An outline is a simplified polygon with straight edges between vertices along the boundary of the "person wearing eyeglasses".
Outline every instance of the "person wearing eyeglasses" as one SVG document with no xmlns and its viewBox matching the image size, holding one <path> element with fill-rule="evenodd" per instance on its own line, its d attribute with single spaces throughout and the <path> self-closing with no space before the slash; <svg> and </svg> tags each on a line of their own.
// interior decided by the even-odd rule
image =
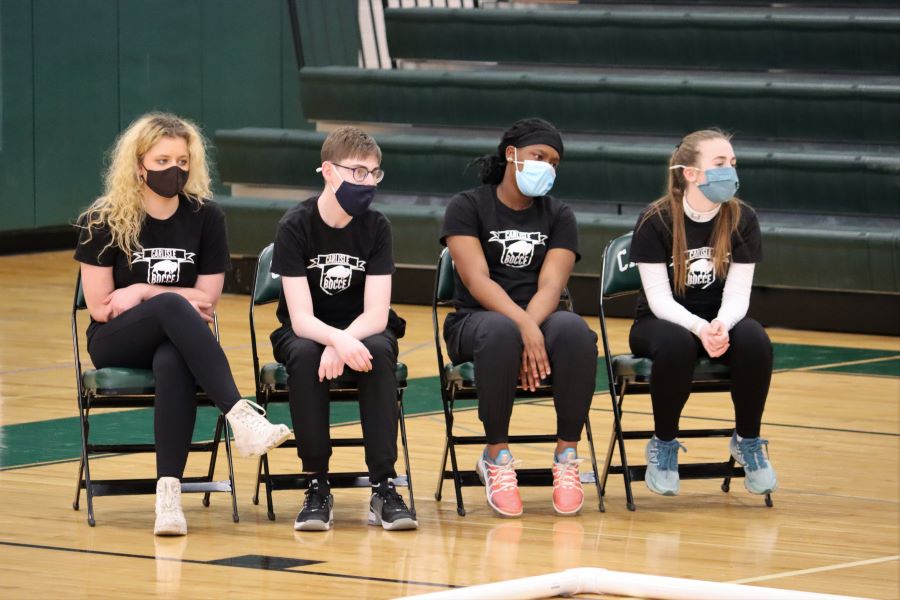
<svg viewBox="0 0 900 600">
<path fill-rule="evenodd" d="M 289 376 L 289 405 L 303 471 L 310 475 L 310 485 L 293 528 L 298 531 L 327 531 L 333 525 L 333 503 L 328 476 L 331 443 L 329 425 L 329 385 L 349 368 L 358 373 L 359 403 L 367 466 L 372 489 L 368 522 L 388 530 L 417 529 L 418 523 L 394 487 L 398 409 L 396 399 L 397 338 L 404 335 L 405 323 L 390 309 L 391 281 L 394 268 L 390 222 L 380 213 L 370 208 L 384 173 L 380 166 L 382 153 L 374 138 L 356 127 L 342 127 L 332 132 L 323 143 L 319 169 L 325 184 L 322 192 L 290 209 L 278 223 L 271 271 L 282 278 L 282 291 L 277 311 L 281 326 L 270 335 L 276 360 L 286 365 Z"/>
</svg>

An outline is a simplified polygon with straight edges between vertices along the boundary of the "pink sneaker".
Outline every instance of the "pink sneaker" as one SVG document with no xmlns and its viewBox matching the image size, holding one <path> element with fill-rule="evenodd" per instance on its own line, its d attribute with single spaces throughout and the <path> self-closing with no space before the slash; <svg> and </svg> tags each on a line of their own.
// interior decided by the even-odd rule
<svg viewBox="0 0 900 600">
<path fill-rule="evenodd" d="M 583 460 L 578 458 L 573 448 L 567 448 L 560 457 L 556 457 L 552 468 L 553 476 L 553 506 L 556 513 L 560 515 L 575 515 L 579 513 L 584 503 L 584 494 L 580 480 L 579 464 Z M 562 462 L 555 462 L 558 458 Z"/>
<path fill-rule="evenodd" d="M 516 463 L 507 450 L 501 450 L 494 462 L 485 455 L 478 460 L 476 467 L 479 477 L 485 486 L 488 504 L 501 516 L 512 517 L 519 517 L 523 511 L 522 503 L 518 488 L 517 478 L 514 467 Z"/>
</svg>

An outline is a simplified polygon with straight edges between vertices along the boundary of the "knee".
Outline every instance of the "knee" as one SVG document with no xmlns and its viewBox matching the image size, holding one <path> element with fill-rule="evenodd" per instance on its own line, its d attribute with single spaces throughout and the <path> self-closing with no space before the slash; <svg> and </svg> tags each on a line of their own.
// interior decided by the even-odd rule
<svg viewBox="0 0 900 600">
<path fill-rule="evenodd" d="M 157 349 L 154 354 L 152 364 L 152 369 L 155 375 L 190 372 L 183 357 L 173 344 L 169 343 L 163 343 Z"/>
<path fill-rule="evenodd" d="M 574 313 L 565 311 L 560 311 L 550 316 L 551 321 L 547 323 L 545 335 L 548 345 L 557 345 L 553 342 L 561 342 L 560 349 L 569 350 L 582 354 L 591 352 L 595 357 L 597 353 L 597 342 L 598 338 L 595 332 L 590 328 L 582 317 Z"/>
<path fill-rule="evenodd" d="M 694 334 L 679 325 L 668 323 L 669 327 L 661 328 L 657 333 L 657 337 L 653 340 L 651 358 L 656 363 L 667 365 L 688 367 L 693 365 L 698 357 L 698 344 L 695 339 Z"/>
<path fill-rule="evenodd" d="M 295 337 L 288 344 L 286 355 L 286 364 L 289 373 L 295 373 L 310 369 L 314 370 L 318 369 L 322 351 L 321 347 L 315 342 L 306 338 Z"/>
<path fill-rule="evenodd" d="M 378 334 L 364 339 L 362 342 L 372 356 L 372 363 L 374 369 L 383 368 L 393 370 L 397 360 L 398 349 L 396 343 L 386 335 Z"/>
<path fill-rule="evenodd" d="M 517 325 L 510 318 L 498 313 L 491 313 L 479 327 L 477 335 L 477 346 L 481 352 L 491 352 L 510 353 L 518 359 L 523 347 L 521 335 Z"/>
<path fill-rule="evenodd" d="M 734 326 L 730 333 L 730 344 L 733 352 L 743 357 L 753 357 L 771 361 L 773 353 L 771 341 L 762 325 L 750 318 L 745 318 Z"/>
<path fill-rule="evenodd" d="M 190 302 L 182 295 L 172 292 L 164 292 L 146 301 L 154 304 L 157 308 L 162 316 L 181 314 L 197 314 Z"/>
</svg>

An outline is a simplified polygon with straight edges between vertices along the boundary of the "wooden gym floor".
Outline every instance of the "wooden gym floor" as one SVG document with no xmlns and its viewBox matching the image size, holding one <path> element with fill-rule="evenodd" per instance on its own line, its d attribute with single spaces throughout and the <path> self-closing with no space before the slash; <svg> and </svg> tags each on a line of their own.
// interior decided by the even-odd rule
<svg viewBox="0 0 900 600">
<path fill-rule="evenodd" d="M 678 498 L 658 497 L 636 483 L 637 512 L 626 511 L 621 477 L 610 477 L 606 514 L 598 513 L 595 489 L 588 488 L 584 513 L 575 519 L 554 516 L 548 488 L 522 488 L 526 514 L 516 521 L 493 517 L 479 488 L 464 488 L 468 516 L 457 517 L 451 484 L 445 485 L 443 502 L 433 497 L 444 436 L 428 307 L 396 307 L 409 320 L 408 336 L 401 341 L 401 359 L 409 365 L 411 381 L 407 397 L 409 439 L 420 527 L 417 532 L 388 532 L 366 525 L 367 490 L 335 490 L 335 528 L 328 533 L 294 533 L 291 524 L 303 498 L 300 491 L 275 492 L 276 522 L 268 521 L 264 507 L 251 504 L 255 461 L 235 458 L 240 522 L 232 523 L 228 496 L 218 493 L 206 509 L 197 495 L 184 495 L 190 534 L 184 538 L 153 537 L 153 496 L 102 497 L 95 500 L 97 527 L 87 526 L 85 510 L 72 511 L 79 441 L 69 320 L 75 265 L 67 252 L 0 257 L 0 597 L 265 597 L 386 598 L 551 572 L 579 566 L 880 598 L 898 598 L 898 463 L 900 459 L 900 343 L 896 338 L 770 329 L 776 348 L 776 367 L 763 428 L 781 484 L 769 509 L 737 480 L 726 495 L 715 481 L 686 481 Z M 219 308 L 224 345 L 242 393 L 251 395 L 253 378 L 247 319 L 248 297 L 225 296 Z M 98 416 L 96 428 L 116 436 L 148 441 L 152 435 L 150 410 L 126 410 Z M 720 426 L 733 418 L 728 395 L 695 396 L 685 409 L 684 426 Z M 103 457 L 92 461 L 94 478 L 153 476 L 153 455 Z M 516 406 L 513 431 L 541 431 L 554 421 L 551 401 Z M 610 400 L 601 380 L 590 414 L 601 461 L 611 426 Z M 726 457 L 726 441 L 688 441 L 682 461 Z M 644 428 L 650 424 L 648 398 L 634 398 L 626 402 L 625 424 Z M 517 447 L 513 453 L 529 467 L 550 465 L 550 447 Z M 361 450 L 336 448 L 333 469 L 357 470 L 363 465 Z M 292 450 L 273 451 L 273 467 L 280 471 L 300 468 Z M 617 320 L 612 329 L 612 346 L 626 352 L 628 321 Z M 351 414 L 337 414 L 334 436 L 351 435 L 358 429 Z M 480 429 L 475 412 L 459 412 L 458 430 L 476 432 Z M 210 438 L 211 409 L 201 409 L 197 439 Z M 469 469 L 479 450 L 471 446 L 460 451 L 462 465 Z M 272 407 L 272 419 L 289 422 L 284 405 Z M 203 470 L 203 458 L 191 458 L 188 474 Z M 272 329 L 272 310 L 264 310 L 263 334 Z M 635 443 L 630 456 L 640 458 L 644 448 Z"/>
</svg>

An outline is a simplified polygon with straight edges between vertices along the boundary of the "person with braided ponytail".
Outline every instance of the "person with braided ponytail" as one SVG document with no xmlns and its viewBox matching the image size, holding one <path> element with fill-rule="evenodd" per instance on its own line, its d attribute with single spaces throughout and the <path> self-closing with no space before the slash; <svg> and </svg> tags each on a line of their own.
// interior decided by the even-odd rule
<svg viewBox="0 0 900 600">
<path fill-rule="evenodd" d="M 594 390 L 597 356 L 597 336 L 579 315 L 559 308 L 559 299 L 579 254 L 575 214 L 567 205 L 548 195 L 565 150 L 558 129 L 542 119 L 530 118 L 517 121 L 503 135 L 496 154 L 478 158 L 482 186 L 454 195 L 447 207 L 441 240 L 448 248 L 455 265 L 455 310 L 445 320 L 444 335 L 451 360 L 455 363 L 474 361 L 480 419 L 488 442 L 476 468 L 485 485 L 488 504 L 501 516 L 518 517 L 523 511 L 513 460 L 508 444 L 508 431 L 517 384 L 531 390 L 552 373 L 558 440 L 552 462 L 554 511 L 562 515 L 575 515 L 581 510 L 584 498 L 578 471 L 577 445 L 588 414 Z"/>
<path fill-rule="evenodd" d="M 677 495 L 680 489 L 677 452 L 685 447 L 677 440 L 679 417 L 690 394 L 695 362 L 703 354 L 730 366 L 736 427 L 730 443 L 731 455 L 746 468 L 745 487 L 753 494 L 767 494 L 777 489 L 777 478 L 764 450 L 768 442 L 760 437 L 761 422 L 771 378 L 773 359 L 772 345 L 762 325 L 747 316 L 755 265 L 762 257 L 760 226 L 754 210 L 735 196 L 739 186 L 735 154 L 728 134 L 716 128 L 689 133 L 674 150 L 669 163 L 667 192 L 641 213 L 634 230 L 630 259 L 639 269 L 642 287 L 638 297 L 635 320 L 630 333 L 630 347 L 636 356 L 652 358 L 651 387 L 655 434 L 646 447 L 648 465 L 644 481 L 651 491 L 664 495 Z"/>
</svg>

